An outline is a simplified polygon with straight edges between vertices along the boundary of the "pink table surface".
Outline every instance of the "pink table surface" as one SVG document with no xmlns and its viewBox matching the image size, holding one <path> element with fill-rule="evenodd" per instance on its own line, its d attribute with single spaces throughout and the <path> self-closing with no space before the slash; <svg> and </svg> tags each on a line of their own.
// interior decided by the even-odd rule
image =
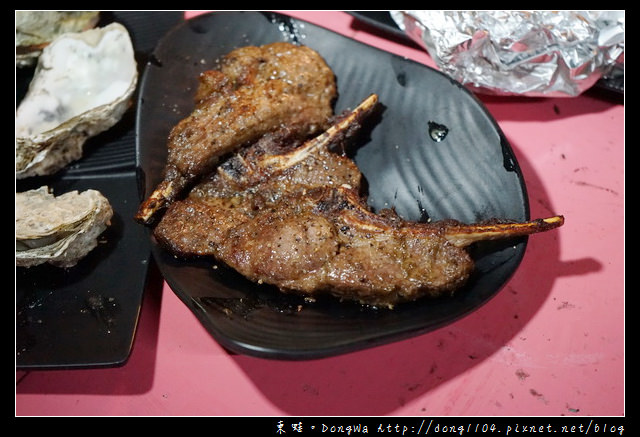
<svg viewBox="0 0 640 437">
<path fill-rule="evenodd" d="M 146 291 L 134 347 L 127 364 L 118 368 L 16 372 L 16 416 L 177 416 L 363 416 L 620 416 L 625 415 L 624 284 L 624 105 L 588 93 L 576 98 L 552 98 L 480 97 L 511 143 L 526 180 L 533 218 L 563 213 L 567 222 L 561 229 L 531 237 L 522 265 L 500 293 L 474 313 L 441 329 L 413 338 L 344 355 L 309 361 L 275 361 L 228 353 L 207 332 L 161 278 L 154 274 Z M 338 11 L 283 11 L 288 14 L 431 66 L 435 65 L 426 52 L 399 43 L 358 25 L 349 14 Z"/>
</svg>

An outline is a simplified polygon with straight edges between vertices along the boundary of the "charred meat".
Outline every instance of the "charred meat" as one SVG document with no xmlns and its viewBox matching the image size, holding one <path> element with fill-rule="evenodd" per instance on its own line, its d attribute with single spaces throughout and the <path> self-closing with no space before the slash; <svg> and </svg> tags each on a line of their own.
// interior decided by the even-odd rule
<svg viewBox="0 0 640 437">
<path fill-rule="evenodd" d="M 329 293 L 339 298 L 376 306 L 389 307 L 425 296 L 437 296 L 453 292 L 465 284 L 475 264 L 464 248 L 475 241 L 525 235 L 558 227 L 564 222 L 561 216 L 524 223 L 491 223 L 468 225 L 451 220 L 431 223 L 420 223 L 403 220 L 391 209 L 375 213 L 370 210 L 362 193 L 362 175 L 353 161 L 338 150 L 345 150 L 339 146 L 357 132 L 360 121 L 374 110 L 378 96 L 372 95 L 353 111 L 341 117 L 325 132 L 300 145 L 285 128 L 267 135 L 221 164 L 210 176 L 195 186 L 187 198 L 171 204 L 153 232 L 157 241 L 176 256 L 187 257 L 201 256 L 212 257 L 230 266 L 253 281 L 275 285 L 284 292 L 300 293 L 306 296 Z"/>
<path fill-rule="evenodd" d="M 334 74 L 317 52 L 305 46 L 299 46 L 284 42 L 278 42 L 259 47 L 251 46 L 236 49 L 223 58 L 219 69 L 204 72 L 199 78 L 200 82 L 195 98 L 196 104 L 194 111 L 171 130 L 168 140 L 168 157 L 162 181 L 140 207 L 135 218 L 142 223 L 149 224 L 158 211 L 176 199 L 200 177 L 212 171 L 221 157 L 255 141 L 265 134 L 286 126 L 289 131 L 301 137 L 307 138 L 327 128 L 329 119 L 333 114 L 333 102 L 336 96 L 336 87 Z"/>
</svg>

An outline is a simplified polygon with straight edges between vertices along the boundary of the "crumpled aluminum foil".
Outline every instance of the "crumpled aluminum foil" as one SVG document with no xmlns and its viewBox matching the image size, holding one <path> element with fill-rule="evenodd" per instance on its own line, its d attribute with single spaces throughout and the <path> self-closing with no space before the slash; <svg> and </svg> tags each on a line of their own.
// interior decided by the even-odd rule
<svg viewBox="0 0 640 437">
<path fill-rule="evenodd" d="M 577 96 L 589 88 L 615 66 L 624 66 L 624 11 L 452 11 L 416 10 L 412 11 L 390 11 L 391 16 L 401 30 L 428 51 L 440 70 L 475 91 L 490 94 L 558 97 Z"/>
</svg>

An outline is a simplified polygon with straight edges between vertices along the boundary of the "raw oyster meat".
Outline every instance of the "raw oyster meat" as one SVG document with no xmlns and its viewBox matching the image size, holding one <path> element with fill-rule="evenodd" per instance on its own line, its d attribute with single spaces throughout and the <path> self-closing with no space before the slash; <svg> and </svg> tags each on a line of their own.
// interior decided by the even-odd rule
<svg viewBox="0 0 640 437">
<path fill-rule="evenodd" d="M 99 11 L 16 11 L 15 15 L 16 35 L 16 67 L 32 66 L 36 62 L 42 51 L 50 42 L 58 36 L 70 32 L 78 32 L 90 29 L 96 26 L 100 17 Z"/>
<path fill-rule="evenodd" d="M 67 33 L 57 38 L 42 51 L 27 93 L 16 110 L 16 178 L 20 179 L 32 176 L 53 174 L 72 162 L 82 157 L 84 143 L 89 138 L 108 129 L 117 123 L 129 107 L 138 79 L 137 65 L 130 36 L 125 27 L 118 23 L 113 23 L 107 26 L 78 33 Z"/>
<path fill-rule="evenodd" d="M 90 189 L 83 192 L 71 191 L 56 197 L 46 185 L 37 189 L 16 193 L 16 266 L 29 267 L 45 263 L 60 267 L 72 267 L 97 246 L 97 238 L 110 224 L 113 213 L 110 203 L 99 191 Z"/>
</svg>

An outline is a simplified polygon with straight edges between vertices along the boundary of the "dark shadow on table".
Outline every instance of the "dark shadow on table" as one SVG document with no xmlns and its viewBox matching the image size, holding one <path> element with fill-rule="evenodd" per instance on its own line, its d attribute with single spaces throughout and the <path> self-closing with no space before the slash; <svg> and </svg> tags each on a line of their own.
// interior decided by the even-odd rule
<svg viewBox="0 0 640 437">
<path fill-rule="evenodd" d="M 146 393 L 153 385 L 158 337 L 158 331 L 163 281 L 155 262 L 151 262 L 146 285 L 137 329 L 131 354 L 126 362 L 122 366 L 110 368 L 51 370 L 32 370 L 18 371 L 16 377 L 16 394 L 38 393 L 57 394 L 73 394 L 128 395 Z"/>
</svg>

